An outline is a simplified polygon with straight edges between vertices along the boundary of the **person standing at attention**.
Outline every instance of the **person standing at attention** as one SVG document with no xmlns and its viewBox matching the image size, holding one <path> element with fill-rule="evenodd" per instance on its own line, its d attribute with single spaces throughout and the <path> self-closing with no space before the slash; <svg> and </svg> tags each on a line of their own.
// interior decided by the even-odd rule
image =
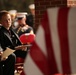
<svg viewBox="0 0 76 75">
<path fill-rule="evenodd" d="M 27 18 L 26 23 L 33 28 L 34 32 L 35 33 L 36 33 L 36 29 L 35 22 L 35 4 L 30 4 L 28 8 L 29 8 L 30 12 L 27 16 Z"/>
</svg>

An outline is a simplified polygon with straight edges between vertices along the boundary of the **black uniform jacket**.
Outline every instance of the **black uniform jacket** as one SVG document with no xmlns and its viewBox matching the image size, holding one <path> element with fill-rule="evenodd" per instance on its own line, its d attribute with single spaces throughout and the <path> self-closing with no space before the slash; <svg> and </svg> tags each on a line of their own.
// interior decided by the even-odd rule
<svg viewBox="0 0 76 75">
<path fill-rule="evenodd" d="M 10 34 L 9 31 L 4 28 L 3 26 L 0 26 L 0 45 L 3 50 L 3 51 L 8 47 L 12 49 L 13 49 L 17 46 L 22 44 L 21 43 L 17 34 L 10 28 L 10 32 L 11 32 Z"/>
</svg>

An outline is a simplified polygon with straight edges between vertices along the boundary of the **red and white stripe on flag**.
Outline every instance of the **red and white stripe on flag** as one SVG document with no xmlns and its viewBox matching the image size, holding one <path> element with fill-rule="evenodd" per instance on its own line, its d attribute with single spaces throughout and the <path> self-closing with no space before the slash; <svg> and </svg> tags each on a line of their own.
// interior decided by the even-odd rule
<svg viewBox="0 0 76 75">
<path fill-rule="evenodd" d="M 63 74 L 67 74 L 76 73 L 76 8 L 69 8 L 65 7 L 61 8 L 57 7 L 58 8 L 51 8 L 47 9 L 46 13 L 44 14 L 43 19 L 41 22 L 41 24 L 38 29 L 35 41 L 33 44 L 29 53 L 27 56 L 26 60 L 24 64 L 24 70 L 26 74 L 27 75 L 49 75 L 59 73 Z"/>
</svg>

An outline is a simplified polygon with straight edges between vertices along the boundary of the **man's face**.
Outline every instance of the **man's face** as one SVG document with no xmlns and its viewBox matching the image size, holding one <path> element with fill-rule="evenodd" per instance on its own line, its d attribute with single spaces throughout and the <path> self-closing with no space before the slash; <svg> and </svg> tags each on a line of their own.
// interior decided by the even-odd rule
<svg viewBox="0 0 76 75">
<path fill-rule="evenodd" d="M 6 28 L 10 28 L 11 26 L 11 18 L 10 14 L 5 14 L 7 15 L 2 16 L 1 22 L 2 26 L 4 26 Z"/>
<path fill-rule="evenodd" d="M 26 24 L 26 22 L 25 24 L 26 18 L 20 18 L 22 19 L 18 19 L 18 20 L 19 25 L 23 25 L 22 26 Z"/>
<path fill-rule="evenodd" d="M 31 14 L 35 16 L 35 9 L 30 9 Z"/>
</svg>

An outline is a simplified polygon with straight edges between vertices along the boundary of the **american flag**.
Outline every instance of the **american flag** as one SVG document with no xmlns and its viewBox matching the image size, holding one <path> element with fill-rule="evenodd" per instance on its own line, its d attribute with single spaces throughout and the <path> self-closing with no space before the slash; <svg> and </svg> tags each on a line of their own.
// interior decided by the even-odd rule
<svg viewBox="0 0 76 75">
<path fill-rule="evenodd" d="M 57 7 L 55 8 L 48 8 L 45 13 L 41 22 L 41 26 L 40 24 L 36 35 L 35 43 L 34 41 L 32 48 L 31 46 L 31 48 L 30 52 L 28 54 L 24 64 L 24 70 L 26 74 L 27 75 L 50 75 L 58 73 L 63 74 L 67 74 L 76 73 L 76 9 L 75 7 L 71 8 L 65 7 L 59 8 L 61 7 Z"/>
</svg>

